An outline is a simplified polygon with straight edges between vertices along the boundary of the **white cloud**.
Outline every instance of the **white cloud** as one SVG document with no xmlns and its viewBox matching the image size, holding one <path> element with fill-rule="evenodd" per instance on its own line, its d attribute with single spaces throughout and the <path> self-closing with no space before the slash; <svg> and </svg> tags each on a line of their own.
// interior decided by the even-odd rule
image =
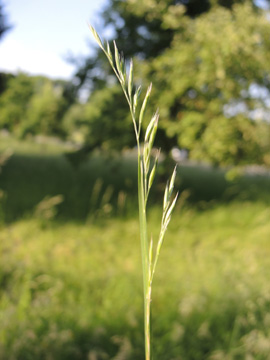
<svg viewBox="0 0 270 360">
<path fill-rule="evenodd" d="M 54 78 L 69 78 L 74 70 L 73 66 L 67 63 L 58 55 L 56 53 L 44 50 L 36 49 L 16 41 L 10 38 L 8 42 L 3 41 L 0 47 L 1 56 L 0 65 L 0 70 L 3 71 L 13 72 L 22 71 L 37 75 L 45 75 Z"/>
</svg>

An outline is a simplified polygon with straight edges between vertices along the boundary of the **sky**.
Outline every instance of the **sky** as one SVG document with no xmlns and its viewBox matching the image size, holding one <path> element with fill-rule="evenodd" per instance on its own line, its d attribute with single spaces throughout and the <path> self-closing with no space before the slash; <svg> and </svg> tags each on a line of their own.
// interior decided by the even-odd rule
<svg viewBox="0 0 270 360">
<path fill-rule="evenodd" d="M 88 22 L 98 29 L 101 23 L 98 13 L 106 4 L 106 0 L 3 0 L 4 12 L 8 17 L 9 23 L 13 25 L 13 29 L 6 33 L 0 43 L 0 71 L 9 72 L 13 72 L 23 71 L 33 75 L 44 75 L 51 78 L 70 79 L 75 70 L 75 66 L 68 63 L 66 59 L 69 53 L 79 56 L 83 55 L 90 54 L 95 45 L 92 35 L 88 27 Z"/>
<path fill-rule="evenodd" d="M 13 72 L 23 71 L 33 75 L 43 75 L 54 78 L 70 79 L 75 70 L 75 66 L 67 62 L 68 53 L 71 53 L 77 56 L 90 54 L 95 45 L 91 34 L 87 24 L 90 23 L 99 29 L 101 25 L 100 17 L 98 15 L 108 0 L 2 0 L 4 7 L 4 11 L 8 15 L 9 23 L 13 25 L 12 30 L 6 33 L 0 43 L 0 71 Z M 257 0 L 257 3 L 263 6 L 266 0 Z"/>
</svg>

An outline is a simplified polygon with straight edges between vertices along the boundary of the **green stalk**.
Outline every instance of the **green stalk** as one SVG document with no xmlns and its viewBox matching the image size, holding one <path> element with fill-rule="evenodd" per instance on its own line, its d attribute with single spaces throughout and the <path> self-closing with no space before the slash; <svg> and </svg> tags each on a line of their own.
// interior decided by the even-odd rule
<svg viewBox="0 0 270 360">
<path fill-rule="evenodd" d="M 144 324 L 145 346 L 145 359 L 150 360 L 150 303 L 151 299 L 149 299 L 149 249 L 148 245 L 147 222 L 145 200 L 144 175 L 143 163 L 142 156 L 140 153 L 140 148 L 138 148 L 138 191 L 139 213 L 140 232 L 141 248 L 142 264 L 143 280 L 144 302 Z"/>
<path fill-rule="evenodd" d="M 144 315 L 145 358 L 145 360 L 151 360 L 150 320 L 152 284 L 154 273 L 166 230 L 170 220 L 172 211 L 176 202 L 177 196 L 171 201 L 171 197 L 173 190 L 176 173 L 176 168 L 174 171 L 170 181 L 165 190 L 160 235 L 157 243 L 155 255 L 153 260 L 153 240 L 151 239 L 150 248 L 148 243 L 147 222 L 146 209 L 149 192 L 152 185 L 156 170 L 158 159 L 157 155 L 154 164 L 150 170 L 150 159 L 158 124 L 158 111 L 154 114 L 146 129 L 143 146 L 140 146 L 140 139 L 143 120 L 149 96 L 150 96 L 152 84 L 148 88 L 141 107 L 138 119 L 136 119 L 136 111 L 138 104 L 138 99 L 140 92 L 140 87 L 133 91 L 133 64 L 131 60 L 129 74 L 127 75 L 123 58 L 121 58 L 115 42 L 114 43 L 114 58 L 108 42 L 106 48 L 94 28 L 89 26 L 97 42 L 107 57 L 114 72 L 121 85 L 123 92 L 128 103 L 134 128 L 138 150 L 138 193 L 140 234 L 142 263 L 143 281 Z"/>
</svg>

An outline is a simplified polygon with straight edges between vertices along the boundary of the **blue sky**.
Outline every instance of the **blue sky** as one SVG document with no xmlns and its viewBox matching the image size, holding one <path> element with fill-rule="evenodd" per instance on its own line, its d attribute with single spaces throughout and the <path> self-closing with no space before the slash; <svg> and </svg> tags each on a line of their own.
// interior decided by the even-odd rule
<svg viewBox="0 0 270 360">
<path fill-rule="evenodd" d="M 106 5 L 106 0 L 3 0 L 5 12 L 9 17 L 9 22 L 14 25 L 13 29 L 5 35 L 3 39 L 0 43 L 0 71 L 14 72 L 19 71 L 24 71 L 30 74 L 46 75 L 52 78 L 70 78 L 74 70 L 74 66 L 66 62 L 65 58 L 70 51 L 75 55 L 80 55 L 89 54 L 94 43 L 89 29 L 87 23 L 90 23 L 98 27 L 100 23 L 98 12 Z"/>
</svg>

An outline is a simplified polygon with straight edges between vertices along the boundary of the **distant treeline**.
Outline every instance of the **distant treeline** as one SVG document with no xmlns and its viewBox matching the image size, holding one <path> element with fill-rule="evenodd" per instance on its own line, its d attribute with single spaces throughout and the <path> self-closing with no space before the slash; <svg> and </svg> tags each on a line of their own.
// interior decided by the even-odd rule
<svg viewBox="0 0 270 360">
<path fill-rule="evenodd" d="M 136 85 L 154 82 L 148 117 L 152 116 L 158 106 L 160 113 L 160 124 L 156 143 L 168 152 L 174 147 L 185 149 L 191 159 L 207 161 L 217 165 L 233 165 L 252 163 L 270 165 L 270 76 L 270 26 L 265 9 L 267 1 L 263 2 L 264 9 L 249 0 L 224 1 L 220 0 L 198 1 L 146 0 L 139 7 L 136 1 L 110 0 L 101 14 L 104 29 L 109 26 L 113 31 L 119 48 L 129 58 L 134 58 L 136 71 L 134 80 Z M 0 98 L 0 128 L 5 129 L 20 137 L 38 134 L 56 135 L 84 145 L 91 149 L 97 147 L 108 150 L 134 146 L 132 127 L 128 114 L 128 108 L 103 56 L 97 48 L 95 53 L 77 61 L 77 70 L 72 81 L 59 81 L 38 77 L 31 77 L 22 73 L 15 75 L 1 75 Z"/>
</svg>

